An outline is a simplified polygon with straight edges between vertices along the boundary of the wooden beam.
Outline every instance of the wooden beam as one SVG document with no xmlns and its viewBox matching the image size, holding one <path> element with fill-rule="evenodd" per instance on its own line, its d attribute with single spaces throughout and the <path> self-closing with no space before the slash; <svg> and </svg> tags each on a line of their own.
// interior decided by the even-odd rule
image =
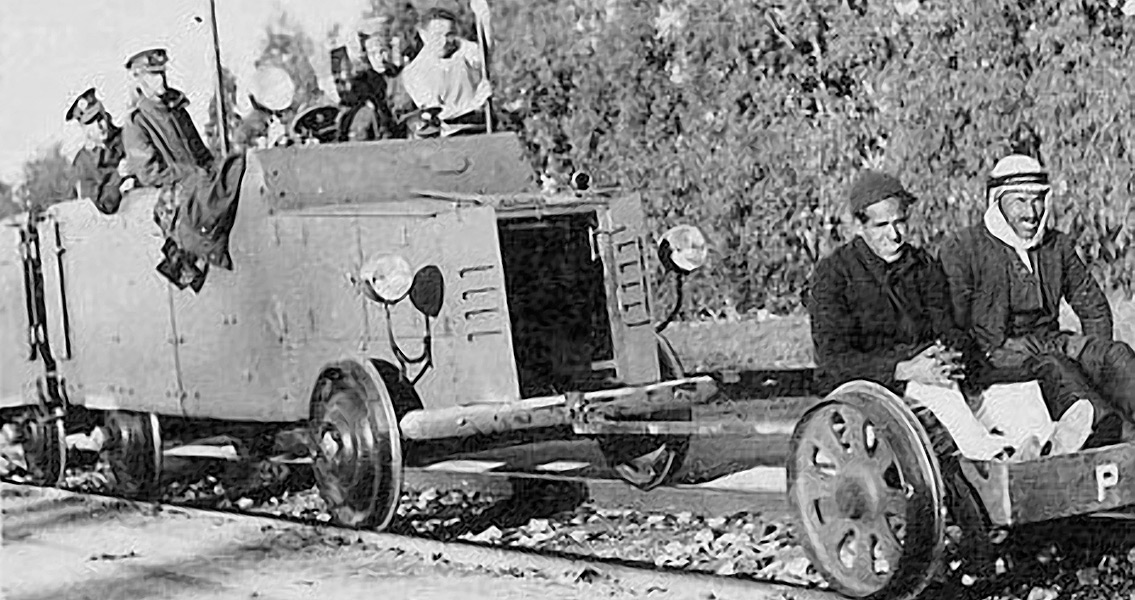
<svg viewBox="0 0 1135 600">
<path fill-rule="evenodd" d="M 980 462 L 963 460 L 961 464 L 964 475 L 974 487 L 987 510 L 993 525 L 1017 525 L 1110 511 L 1135 504 L 1135 443 L 1128 443 L 1024 462 Z"/>
</svg>

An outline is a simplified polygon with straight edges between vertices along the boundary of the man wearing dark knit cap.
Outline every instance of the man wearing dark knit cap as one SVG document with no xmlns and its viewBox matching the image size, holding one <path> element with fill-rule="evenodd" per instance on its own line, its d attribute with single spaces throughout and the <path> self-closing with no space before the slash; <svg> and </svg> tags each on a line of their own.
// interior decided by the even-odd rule
<svg viewBox="0 0 1135 600">
<path fill-rule="evenodd" d="M 963 365 L 974 366 L 981 359 L 970 337 L 954 325 L 946 276 L 938 260 L 907 242 L 907 208 L 916 200 L 895 177 L 873 171 L 862 172 L 849 193 L 848 205 L 856 236 L 817 264 L 811 282 L 808 306 L 817 365 L 816 375 L 822 395 L 851 380 L 873 380 L 901 396 L 908 382 L 915 381 L 927 385 L 949 386 L 962 377 Z"/>
</svg>

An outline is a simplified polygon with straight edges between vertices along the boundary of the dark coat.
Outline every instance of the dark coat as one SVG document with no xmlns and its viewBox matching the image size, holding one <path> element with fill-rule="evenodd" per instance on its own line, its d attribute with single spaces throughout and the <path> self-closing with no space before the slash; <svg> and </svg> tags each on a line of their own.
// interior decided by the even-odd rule
<svg viewBox="0 0 1135 600">
<path fill-rule="evenodd" d="M 155 208 L 155 218 L 168 240 L 163 249 L 165 259 L 158 267 L 159 271 L 181 288 L 191 286 L 196 290 L 200 290 L 210 264 L 226 269 L 233 268 L 228 249 L 229 233 L 235 222 L 241 183 L 246 168 L 243 154 L 232 154 L 214 166 L 212 155 L 203 142 L 185 108 L 187 101 L 181 92 L 172 89 L 161 102 L 140 97 L 126 124 L 124 140 L 129 169 L 144 186 L 165 188 L 162 199 Z"/>
<path fill-rule="evenodd" d="M 958 325 L 970 332 L 986 353 L 1002 347 L 1010 332 L 1010 269 L 1022 264 L 1012 247 L 992 236 L 983 224 L 979 223 L 948 237 L 940 251 L 940 259 L 949 281 L 955 318 Z M 1080 320 L 1085 335 L 1111 341 L 1113 332 L 1112 314 L 1105 296 L 1076 252 L 1073 241 L 1061 232 L 1050 229 L 1041 245 L 1030 252 L 1040 276 L 1044 311 L 1053 316 L 1037 334 L 1058 332 L 1059 301 L 1063 298 L 1067 300 Z"/>
<path fill-rule="evenodd" d="M 402 137 L 388 103 L 388 81 L 386 77 L 368 68 L 353 76 L 351 90 L 342 94 L 339 120 L 340 132 L 340 141 L 367 141 Z"/>
<path fill-rule="evenodd" d="M 899 260 L 889 264 L 876 256 L 861 238 L 857 237 L 820 261 L 812 277 L 807 305 L 811 318 L 811 329 L 817 366 L 816 382 L 821 394 L 826 394 L 840 385 L 853 380 L 870 380 L 883 385 L 901 395 L 906 385 L 894 379 L 895 365 L 911 358 L 938 340 L 962 352 L 968 368 L 976 353 L 976 345 L 954 324 L 946 278 L 939 262 L 921 249 L 909 248 Z M 910 318 L 903 318 L 895 302 L 902 302 Z M 889 280 L 894 298 L 887 292 L 884 283 Z"/>
<path fill-rule="evenodd" d="M 140 184 L 147 187 L 164 187 L 184 178 L 196 169 L 211 170 L 213 166 L 213 157 L 198 133 L 186 108 L 188 101 L 182 92 L 170 89 L 162 101 L 139 97 L 135 107 L 129 114 L 124 129 L 124 144 L 127 156 L 129 172 L 137 177 Z"/>
<path fill-rule="evenodd" d="M 118 171 L 118 165 L 125 157 L 125 152 L 121 129 L 112 125 L 108 128 L 108 137 L 103 146 L 81 148 L 74 158 L 73 163 L 78 182 L 80 197 L 91 199 L 99 211 L 107 215 L 116 213 L 121 203 L 121 193 L 119 189 L 123 179 Z"/>
<path fill-rule="evenodd" d="M 340 141 L 373 141 L 383 137 L 379 132 L 379 121 L 375 110 L 371 102 L 365 102 L 359 105 L 350 107 L 342 107 L 339 117 Z"/>
</svg>

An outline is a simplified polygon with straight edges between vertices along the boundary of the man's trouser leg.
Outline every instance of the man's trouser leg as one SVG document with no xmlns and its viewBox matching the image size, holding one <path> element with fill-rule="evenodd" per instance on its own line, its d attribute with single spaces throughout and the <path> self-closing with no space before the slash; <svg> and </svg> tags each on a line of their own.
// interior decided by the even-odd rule
<svg viewBox="0 0 1135 600">
<path fill-rule="evenodd" d="M 1067 356 L 1056 354 L 1045 354 L 1036 357 L 1039 381 L 1053 420 L 1059 420 L 1067 409 L 1080 399 L 1087 399 L 1092 404 L 1094 411 L 1092 434 L 1084 444 L 1085 448 L 1097 447 L 1117 442 L 1122 434 L 1122 417 L 1112 404 L 1100 393 L 1077 363 Z"/>
<path fill-rule="evenodd" d="M 1017 348 L 1012 350 L 1003 348 L 993 354 L 993 366 L 1007 373 L 1016 373 L 1024 379 L 1035 379 L 1039 382 L 1052 419 L 1056 421 L 1079 399 L 1088 399 L 1094 410 L 1093 433 L 1084 446 L 1088 448 L 1117 442 L 1122 434 L 1123 422 L 1119 412 L 1108 398 L 1099 392 L 1082 366 L 1064 351 L 1070 347 L 1057 337 L 1031 337 L 1023 344 L 1016 344 Z"/>
<path fill-rule="evenodd" d="M 1083 348 L 1074 357 L 1088 379 L 1115 410 L 1120 411 L 1126 419 L 1135 420 L 1135 352 L 1126 343 L 1087 337 L 1082 339 Z"/>
</svg>

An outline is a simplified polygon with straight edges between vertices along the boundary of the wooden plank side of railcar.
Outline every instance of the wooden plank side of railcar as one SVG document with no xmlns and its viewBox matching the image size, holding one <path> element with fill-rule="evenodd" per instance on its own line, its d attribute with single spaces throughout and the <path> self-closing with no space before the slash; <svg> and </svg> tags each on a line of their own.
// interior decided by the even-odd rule
<svg viewBox="0 0 1135 600">
<path fill-rule="evenodd" d="M 180 375 L 185 392 L 184 408 L 191 416 L 235 420 L 274 421 L 287 420 L 286 402 L 296 399 L 286 383 L 284 363 L 288 336 L 277 291 L 283 288 L 309 285 L 301 271 L 280 272 L 275 256 L 279 249 L 276 221 L 268 215 L 261 193 L 262 173 L 258 162 L 251 158 L 242 187 L 236 221 L 230 235 L 229 249 L 233 264 L 232 271 L 211 267 L 204 287 L 196 294 L 190 289 L 173 291 Z M 300 267 L 308 260 L 319 259 L 290 255 L 289 264 Z"/>
<path fill-rule="evenodd" d="M 114 408 L 179 415 L 180 386 L 178 381 L 172 323 L 170 285 L 155 269 L 161 260 L 162 236 L 152 217 L 157 190 L 142 190 L 126 195 L 116 215 L 103 215 L 88 201 L 69 201 L 52 206 L 41 228 L 41 235 L 49 334 L 60 374 L 65 377 L 71 401 L 100 409 Z M 60 245 L 56 245 L 54 226 L 58 226 Z M 70 356 L 63 350 L 70 345 Z"/>
<path fill-rule="evenodd" d="M 1135 504 L 1135 444 L 1128 443 L 1024 462 L 1003 463 L 963 461 L 963 471 L 978 492 L 989 513 L 991 521 L 998 525 L 1019 525 L 1115 509 Z"/>
<path fill-rule="evenodd" d="M 13 217 L 0 221 L 0 408 L 22 405 L 35 400 L 33 393 L 35 377 L 43 375 L 44 366 L 41 360 L 31 358 L 31 350 L 22 258 L 20 247 L 21 237 L 19 228 L 24 222 L 24 218 Z"/>
</svg>

